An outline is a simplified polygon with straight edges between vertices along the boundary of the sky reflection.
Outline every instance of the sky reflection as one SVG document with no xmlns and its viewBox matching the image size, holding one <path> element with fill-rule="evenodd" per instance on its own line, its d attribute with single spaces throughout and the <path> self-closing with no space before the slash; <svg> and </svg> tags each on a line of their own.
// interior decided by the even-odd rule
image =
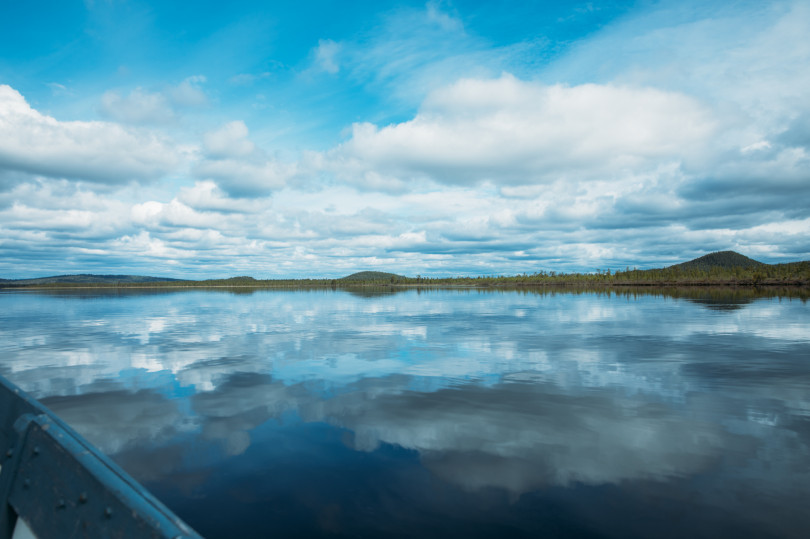
<svg viewBox="0 0 810 539">
<path fill-rule="evenodd" d="M 655 295 L 537 294 L 436 291 L 365 297 L 330 290 L 302 292 L 259 292 L 248 295 L 203 292 L 91 297 L 1 293 L 2 373 L 37 397 L 162 496 L 205 533 L 219 533 L 203 513 L 208 502 L 243 499 L 260 514 L 270 506 L 286 508 L 275 522 L 292 533 L 382 534 L 393 522 L 407 530 L 441 536 L 443 525 L 423 519 L 434 513 L 463 527 L 480 520 L 468 533 L 531 534 L 552 523 L 565 535 L 665 536 L 665 531 L 797 536 L 810 525 L 799 504 L 810 495 L 810 315 L 806 302 L 764 298 L 728 302 L 734 309 L 717 309 L 718 302 Z M 641 511 L 667 521 L 677 509 L 692 516 L 651 528 L 622 522 L 591 507 L 612 499 L 618 515 Z M 565 508 L 568 519 L 527 517 L 552 503 Z M 457 504 L 480 505 L 482 513 L 474 518 L 457 512 Z M 246 535 L 264 528 L 255 518 L 245 519 Z M 330 486 L 315 487 L 315 469 Z M 323 498 L 308 489 L 327 488 Z M 409 499 L 419 489 L 430 493 Z"/>
</svg>

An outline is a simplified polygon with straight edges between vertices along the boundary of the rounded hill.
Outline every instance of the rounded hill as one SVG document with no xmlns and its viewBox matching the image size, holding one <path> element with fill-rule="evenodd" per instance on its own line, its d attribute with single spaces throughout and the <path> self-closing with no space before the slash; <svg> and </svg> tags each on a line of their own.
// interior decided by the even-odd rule
<svg viewBox="0 0 810 539">
<path fill-rule="evenodd" d="M 714 268 L 730 269 L 737 268 L 756 268 L 767 265 L 760 262 L 733 251 L 722 251 L 711 253 L 700 257 L 693 260 L 672 266 L 672 268 L 678 268 L 686 270 L 696 270 L 708 271 Z"/>
<path fill-rule="evenodd" d="M 340 279 L 340 281 L 359 282 L 363 282 L 384 281 L 389 282 L 393 279 L 397 280 L 405 278 L 403 276 L 387 272 L 373 271 L 360 271 L 362 272 L 357 272 Z"/>
</svg>

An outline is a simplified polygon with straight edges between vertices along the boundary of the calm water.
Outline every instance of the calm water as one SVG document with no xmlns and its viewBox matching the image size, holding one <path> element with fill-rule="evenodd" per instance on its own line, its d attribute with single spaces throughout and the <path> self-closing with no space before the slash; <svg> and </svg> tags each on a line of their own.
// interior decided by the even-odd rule
<svg viewBox="0 0 810 539">
<path fill-rule="evenodd" d="M 416 290 L 377 296 L 327 290 L 241 293 L 206 291 L 125 294 L 0 292 L 0 373 L 36 396 L 107 453 L 206 537 L 386 536 L 703 537 L 808 537 L 810 526 L 810 304 L 798 298 L 697 292 L 631 295 Z"/>
</svg>

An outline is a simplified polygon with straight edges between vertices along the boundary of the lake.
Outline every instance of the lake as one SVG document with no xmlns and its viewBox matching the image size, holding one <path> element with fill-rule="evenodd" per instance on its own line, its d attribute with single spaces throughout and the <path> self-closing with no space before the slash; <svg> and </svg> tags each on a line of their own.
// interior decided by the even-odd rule
<svg viewBox="0 0 810 539">
<path fill-rule="evenodd" d="M 796 292 L 760 293 L 749 290 L 653 290 L 622 293 L 408 289 L 400 292 L 327 290 L 267 291 L 0 291 L 0 373 L 42 401 L 118 463 L 206 537 L 659 537 L 808 537 L 810 527 L 810 304 Z"/>
</svg>

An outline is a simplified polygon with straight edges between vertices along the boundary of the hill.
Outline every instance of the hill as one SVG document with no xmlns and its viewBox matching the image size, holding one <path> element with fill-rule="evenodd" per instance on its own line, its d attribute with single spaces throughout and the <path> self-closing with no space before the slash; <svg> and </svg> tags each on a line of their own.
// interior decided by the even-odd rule
<svg viewBox="0 0 810 539">
<path fill-rule="evenodd" d="M 194 281 L 205 285 L 218 286 L 259 286 L 261 282 L 250 276 L 239 276 L 235 277 L 220 279 L 210 279 L 202 281 Z"/>
<path fill-rule="evenodd" d="M 727 269 L 739 268 L 748 269 L 757 269 L 768 265 L 760 262 L 733 251 L 721 251 L 711 253 L 681 264 L 670 266 L 670 269 L 692 270 L 709 271 L 714 268 Z"/>
<path fill-rule="evenodd" d="M 159 277 L 127 275 L 107 275 L 80 274 L 76 275 L 65 275 L 26 279 L 0 279 L 0 284 L 5 285 L 33 285 L 56 284 L 108 284 L 125 283 L 130 284 L 164 282 L 182 282 L 182 280 L 169 278 Z"/>
<path fill-rule="evenodd" d="M 0 279 L 0 288 L 31 287 L 54 288 L 76 288 L 93 287 L 104 288 L 183 287 L 284 288 L 339 287 L 356 290 L 364 287 L 371 288 L 440 287 L 444 286 L 463 287 L 511 287 L 559 285 L 572 286 L 706 286 L 710 285 L 751 286 L 810 286 L 810 261 L 768 264 L 757 261 L 733 251 L 722 251 L 708 254 L 692 260 L 667 267 L 654 269 L 599 270 L 594 273 L 565 273 L 543 270 L 530 275 L 526 273 L 510 276 L 444 277 L 408 277 L 383 271 L 362 271 L 337 279 L 257 279 L 247 276 L 197 281 L 145 276 L 121 275 L 97 275 L 89 274 L 56 276 L 33 279 Z"/>
<path fill-rule="evenodd" d="M 393 273 L 374 271 L 361 271 L 339 279 L 340 281 L 345 282 L 347 281 L 352 282 L 370 282 L 379 281 L 392 282 L 392 280 L 397 281 L 407 279 L 404 277 Z"/>
</svg>

